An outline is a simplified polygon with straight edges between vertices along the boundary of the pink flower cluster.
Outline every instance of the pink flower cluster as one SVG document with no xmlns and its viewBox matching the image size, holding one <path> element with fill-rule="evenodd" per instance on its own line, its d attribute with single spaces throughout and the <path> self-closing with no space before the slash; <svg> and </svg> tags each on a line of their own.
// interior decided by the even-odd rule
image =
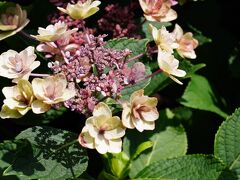
<svg viewBox="0 0 240 180">
<path fill-rule="evenodd" d="M 126 62 L 127 58 L 131 53 L 131 51 L 127 49 L 123 50 L 116 50 L 104 47 L 105 43 L 103 39 L 105 35 L 96 37 L 92 35 L 88 35 L 90 43 L 85 44 L 80 46 L 74 51 L 68 51 L 64 52 L 65 61 L 55 58 L 56 61 L 49 63 L 49 67 L 52 69 L 54 74 L 63 73 L 66 77 L 68 81 L 73 87 L 77 89 L 77 95 L 64 103 L 64 105 L 74 111 L 82 113 L 87 114 L 93 110 L 95 106 L 102 98 L 109 97 L 115 98 L 120 96 L 121 91 L 124 87 L 135 83 L 139 80 L 145 78 L 145 68 L 144 64 L 138 62 L 134 64 L 132 69 L 128 67 Z"/>
</svg>

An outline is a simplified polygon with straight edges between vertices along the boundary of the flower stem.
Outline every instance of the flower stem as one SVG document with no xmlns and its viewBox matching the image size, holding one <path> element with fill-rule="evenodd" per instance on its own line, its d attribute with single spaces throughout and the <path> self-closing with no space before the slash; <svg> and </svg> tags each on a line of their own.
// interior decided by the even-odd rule
<svg viewBox="0 0 240 180">
<path fill-rule="evenodd" d="M 40 42 L 39 41 L 35 39 L 35 38 L 31 36 L 27 33 L 25 31 L 21 30 L 19 33 L 20 35 L 25 37 L 36 42 Z"/>
<path fill-rule="evenodd" d="M 91 41 L 87 32 L 85 25 L 84 26 L 84 23 L 82 27 L 87 40 L 88 44 L 91 44 Z"/>
<path fill-rule="evenodd" d="M 128 59 L 127 61 L 126 59 L 126 63 L 128 63 L 135 60 L 140 58 L 145 55 L 145 53 L 141 53 L 133 57 Z"/>
<path fill-rule="evenodd" d="M 145 78 L 140 80 L 136 82 L 135 83 L 135 84 L 140 82 L 143 81 L 144 81 L 154 76 L 163 72 L 163 71 L 164 70 L 160 69 L 156 71 L 150 75 L 146 76 Z"/>
<path fill-rule="evenodd" d="M 30 76 L 35 77 L 47 77 L 51 75 L 49 74 L 41 74 L 35 73 L 31 73 Z"/>
</svg>

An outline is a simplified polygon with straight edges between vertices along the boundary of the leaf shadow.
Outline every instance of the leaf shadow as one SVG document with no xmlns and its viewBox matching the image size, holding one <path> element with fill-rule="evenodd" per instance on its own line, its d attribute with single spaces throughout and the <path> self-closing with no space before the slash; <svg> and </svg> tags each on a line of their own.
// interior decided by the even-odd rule
<svg viewBox="0 0 240 180">
<path fill-rule="evenodd" d="M 24 148 L 17 154 L 17 158 L 11 168 L 13 170 L 19 174 L 32 177 L 45 175 L 55 169 L 51 166 L 61 165 L 64 169 L 61 171 L 67 171 L 67 175 L 68 173 L 74 180 L 78 175 L 74 174 L 79 167 L 76 167 L 77 164 L 87 164 L 88 159 L 86 155 L 86 151 L 82 148 L 79 147 L 80 145 L 76 143 L 77 136 L 73 133 L 67 133 L 61 130 L 48 127 L 43 127 L 37 126 L 27 130 L 16 138 L 23 139 L 28 139 L 28 145 Z"/>
</svg>

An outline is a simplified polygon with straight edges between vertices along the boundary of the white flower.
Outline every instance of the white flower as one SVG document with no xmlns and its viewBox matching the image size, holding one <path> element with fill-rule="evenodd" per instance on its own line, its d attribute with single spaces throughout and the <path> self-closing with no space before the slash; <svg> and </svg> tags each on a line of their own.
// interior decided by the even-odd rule
<svg viewBox="0 0 240 180">
<path fill-rule="evenodd" d="M 79 136 L 79 142 L 82 146 L 93 149 L 96 148 L 96 149 L 99 153 L 104 154 L 108 152 L 113 153 L 117 153 L 121 152 L 122 145 L 122 141 L 121 139 L 125 134 L 125 129 L 122 125 L 121 121 L 119 117 L 115 116 L 112 117 L 112 113 L 110 109 L 105 103 L 101 102 L 99 104 L 95 106 L 92 117 L 90 117 L 86 120 L 86 124 L 81 133 Z"/>
<path fill-rule="evenodd" d="M 179 54 L 181 57 L 185 57 L 191 59 L 195 59 L 196 57 L 196 55 L 194 49 L 198 46 L 198 42 L 194 37 L 193 39 L 193 34 L 190 32 L 188 32 L 184 34 L 182 28 L 177 24 L 176 24 L 173 32 L 172 33 L 174 36 L 176 40 L 179 45 L 180 46 L 176 49 Z"/>
<path fill-rule="evenodd" d="M 161 29 L 158 30 L 157 28 L 150 24 L 149 23 L 149 27 L 152 34 L 154 40 L 157 46 L 162 50 L 173 53 L 173 49 L 179 48 L 178 47 L 179 45 L 177 44 L 175 39 L 173 35 L 166 30 L 165 26 L 162 26 Z"/>
<path fill-rule="evenodd" d="M 33 106 L 33 112 L 37 114 L 46 112 L 51 106 L 51 105 L 66 101 L 67 100 L 75 96 L 76 92 L 75 89 L 73 89 L 67 88 L 67 81 L 64 75 L 60 74 L 54 76 L 50 76 L 44 79 L 36 78 L 33 79 L 32 84 L 34 94 L 37 99 L 33 103 L 32 108 Z"/>
<path fill-rule="evenodd" d="M 157 98 L 153 97 L 149 97 L 144 95 L 144 90 L 140 90 L 136 91 L 132 94 L 130 98 L 130 102 L 124 102 L 123 104 L 122 121 L 124 126 L 131 129 L 135 128 L 139 131 L 141 132 L 144 130 L 153 130 L 155 127 L 155 120 L 157 120 L 159 116 L 159 114 L 156 107 L 157 105 Z"/>
<path fill-rule="evenodd" d="M 26 11 L 21 9 L 21 8 L 17 3 L 16 7 L 11 7 L 7 8 L 6 12 L 2 13 L 0 19 L 0 40 L 2 40 L 6 38 L 15 34 L 20 31 L 29 23 L 29 19 L 27 19 L 27 15 Z"/>
<path fill-rule="evenodd" d="M 59 20 L 59 22 L 53 25 L 48 25 L 45 29 L 41 27 L 38 28 L 38 33 L 40 34 L 35 36 L 33 35 L 32 35 L 33 37 L 42 42 L 53 42 L 70 35 L 71 34 L 77 31 L 79 29 L 75 28 L 67 31 L 67 26 L 64 22 L 60 22 Z"/>
<path fill-rule="evenodd" d="M 4 102 L 4 104 L 0 113 L 0 117 L 3 118 L 19 118 L 26 114 L 31 108 L 32 102 L 34 101 L 34 97 L 31 84 L 28 81 L 24 80 L 19 80 L 18 84 L 12 87 L 4 87 L 2 91 L 6 99 L 2 102 Z"/>
<path fill-rule="evenodd" d="M 13 50 L 8 50 L 8 51 L 1 54 L 0 57 L 0 76 L 7 77 L 5 78 L 13 79 L 13 82 L 17 82 L 19 79 L 23 79 L 28 80 L 29 76 L 33 70 L 39 66 L 40 64 L 40 62 L 35 60 L 37 56 L 34 53 L 34 47 L 30 46 L 24 50 L 19 53 Z"/>
<path fill-rule="evenodd" d="M 168 76 L 173 80 L 179 84 L 182 84 L 182 82 L 181 82 L 176 78 L 174 76 L 180 77 L 184 77 L 186 74 L 187 73 L 183 70 L 178 69 L 179 63 L 180 62 L 176 59 L 174 57 L 170 52 L 167 52 L 159 50 L 158 53 L 158 64 L 161 70 Z"/>
<path fill-rule="evenodd" d="M 177 17 L 177 13 L 170 7 L 177 4 L 177 2 L 172 0 L 139 0 L 139 2 L 144 13 L 145 18 L 149 21 L 168 22 L 176 19 Z"/>
<path fill-rule="evenodd" d="M 101 2 L 97 0 L 92 2 L 92 0 L 87 0 L 83 3 L 80 1 L 79 0 L 77 4 L 70 4 L 69 2 L 66 8 L 66 9 L 59 7 L 57 8 L 61 11 L 67 14 L 73 18 L 74 19 L 83 19 L 87 18 L 92 15 L 96 13 L 99 9 L 98 7 L 101 3 Z"/>
</svg>

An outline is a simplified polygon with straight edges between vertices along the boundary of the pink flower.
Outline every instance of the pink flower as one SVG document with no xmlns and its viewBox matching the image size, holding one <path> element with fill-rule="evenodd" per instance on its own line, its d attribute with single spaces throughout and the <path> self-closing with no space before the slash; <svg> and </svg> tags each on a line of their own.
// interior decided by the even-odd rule
<svg viewBox="0 0 240 180">
<path fill-rule="evenodd" d="M 149 97 L 144 95 L 144 90 L 142 89 L 137 91 L 136 91 L 131 95 L 130 100 L 129 102 L 124 102 L 123 104 L 122 121 L 123 125 L 127 128 L 134 129 L 135 127 L 138 131 L 142 132 L 144 130 L 153 130 L 155 127 L 155 121 L 159 118 L 159 114 L 156 107 L 157 105 L 157 98 L 153 97 Z"/>
<path fill-rule="evenodd" d="M 176 23 L 174 31 L 172 33 L 174 36 L 176 40 L 179 45 L 180 46 L 176 49 L 179 54 L 181 57 L 185 57 L 191 59 L 195 59 L 196 57 L 196 55 L 194 49 L 198 46 L 198 42 L 194 37 L 193 39 L 193 34 L 190 32 L 188 32 L 184 34 L 182 28 L 177 24 Z"/>
<path fill-rule="evenodd" d="M 150 21 L 168 22 L 176 19 L 177 17 L 177 13 L 172 8 L 171 10 L 171 6 L 175 5 L 178 3 L 174 0 L 139 0 L 141 6 L 144 12 L 144 15 L 147 20 Z"/>
<path fill-rule="evenodd" d="M 11 79 L 13 79 L 13 82 L 17 82 L 19 79 L 23 79 L 28 80 L 29 77 L 32 71 L 37 68 L 40 64 L 40 62 L 39 61 L 35 61 L 36 57 L 37 57 L 34 52 L 34 47 L 30 46 L 28 47 L 19 53 L 13 50 L 8 50 L 8 51 L 1 54 L 0 57 L 0 76 L 5 77 Z"/>
</svg>

